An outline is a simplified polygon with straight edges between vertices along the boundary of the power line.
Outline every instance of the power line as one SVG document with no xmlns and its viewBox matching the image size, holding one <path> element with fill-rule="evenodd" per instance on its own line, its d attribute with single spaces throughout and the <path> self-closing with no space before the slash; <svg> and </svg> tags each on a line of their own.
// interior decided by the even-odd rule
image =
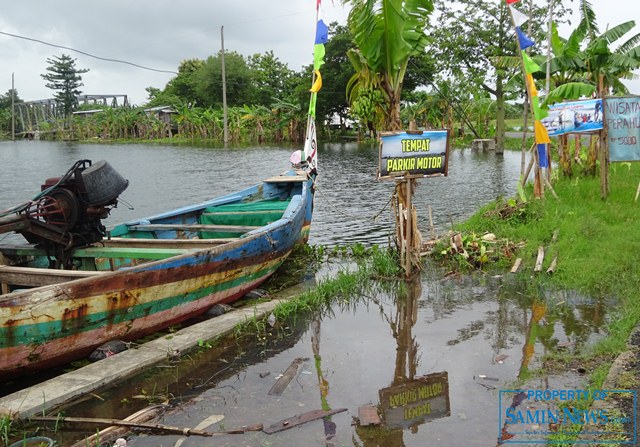
<svg viewBox="0 0 640 447">
<path fill-rule="evenodd" d="M 177 72 L 168 70 L 163 70 L 147 67 L 127 61 L 117 59 L 105 58 L 98 56 L 76 49 L 43 41 L 38 39 L 22 36 L 5 32 L 0 31 L 0 34 L 12 37 L 35 42 L 45 45 L 49 46 L 68 50 L 72 51 L 97 59 L 105 61 L 112 62 L 120 63 L 130 65 L 139 68 L 147 70 L 157 72 L 164 73 L 179 74 Z"/>
</svg>

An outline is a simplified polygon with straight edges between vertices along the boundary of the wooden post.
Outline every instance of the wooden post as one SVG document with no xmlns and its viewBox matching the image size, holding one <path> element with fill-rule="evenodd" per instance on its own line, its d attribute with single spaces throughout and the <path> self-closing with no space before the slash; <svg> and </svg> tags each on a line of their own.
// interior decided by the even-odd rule
<svg viewBox="0 0 640 447">
<path fill-rule="evenodd" d="M 12 84 L 11 105 L 11 118 L 12 116 L 11 125 L 11 129 L 12 141 L 15 141 L 15 90 L 14 77 L 14 73 L 12 73 Z"/>
<path fill-rule="evenodd" d="M 580 159 L 581 145 L 582 137 L 580 134 L 576 134 L 575 137 L 575 144 L 574 157 L 573 157 L 575 162 L 581 165 L 582 164 Z"/>
<path fill-rule="evenodd" d="M 601 196 L 602 199 L 607 199 L 609 189 L 608 182 L 609 158 L 608 149 L 609 145 L 607 139 L 605 130 L 600 130 L 600 150 L 599 154 L 600 164 L 600 174 Z"/>
<path fill-rule="evenodd" d="M 412 219 L 412 183 L 411 179 L 405 179 L 406 187 L 406 212 L 407 214 L 406 219 L 406 223 L 405 240 L 406 244 L 405 257 L 406 255 L 405 264 L 405 276 L 407 277 L 411 276 L 412 270 L 412 256 L 413 252 L 412 247 L 412 226 L 413 228 Z"/>
<path fill-rule="evenodd" d="M 603 200 L 607 198 L 609 190 L 608 180 L 609 162 L 609 151 L 608 132 L 606 114 L 606 107 L 604 107 L 605 92 L 604 83 L 604 75 L 600 73 L 598 83 L 598 96 L 601 100 L 603 104 L 602 110 L 603 116 L 603 121 L 604 125 L 602 130 L 599 131 L 600 141 L 600 152 L 599 156 L 600 160 L 600 169 L 601 197 Z"/>
</svg>

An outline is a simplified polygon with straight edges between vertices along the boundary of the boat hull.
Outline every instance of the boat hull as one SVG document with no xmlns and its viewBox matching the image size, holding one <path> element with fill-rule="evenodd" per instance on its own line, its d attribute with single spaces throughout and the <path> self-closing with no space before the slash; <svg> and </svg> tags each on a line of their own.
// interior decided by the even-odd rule
<svg viewBox="0 0 640 447">
<path fill-rule="evenodd" d="M 134 340 L 200 315 L 215 304 L 233 302 L 268 279 L 286 259 L 296 244 L 307 241 L 312 209 L 312 181 L 301 183 L 298 193 L 294 194 L 282 218 L 261 228 L 249 232 L 239 239 L 214 247 L 190 250 L 183 254 L 77 280 L 20 291 L 0 296 L 0 378 L 13 377 L 17 374 L 35 371 L 85 356 L 98 346 L 110 340 Z M 180 211 L 161 216 L 165 219 L 180 220 Z M 152 218 L 141 222 L 154 222 Z"/>
</svg>

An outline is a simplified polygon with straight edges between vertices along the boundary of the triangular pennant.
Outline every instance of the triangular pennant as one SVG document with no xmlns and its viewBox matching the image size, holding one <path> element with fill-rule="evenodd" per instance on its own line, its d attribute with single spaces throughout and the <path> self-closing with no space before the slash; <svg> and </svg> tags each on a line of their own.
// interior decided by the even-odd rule
<svg viewBox="0 0 640 447">
<path fill-rule="evenodd" d="M 532 75 L 528 73 L 524 76 L 526 76 L 526 81 L 528 88 L 529 93 L 531 97 L 536 97 L 538 94 Z"/>
<path fill-rule="evenodd" d="M 540 121 L 546 117 L 548 116 L 548 111 L 541 108 L 539 104 L 539 98 L 536 96 L 531 98 L 534 117 L 535 120 L 539 120 Z"/>
<path fill-rule="evenodd" d="M 316 114 L 316 112 L 317 94 L 313 93 L 311 96 L 308 114 L 314 118 L 315 118 Z"/>
<path fill-rule="evenodd" d="M 515 26 L 520 27 L 529 20 L 528 16 L 522 13 L 514 7 L 510 5 L 510 8 L 513 19 Z"/>
<path fill-rule="evenodd" d="M 520 45 L 520 49 L 523 50 L 536 44 L 535 43 L 535 42 L 528 37 L 520 28 L 521 27 L 517 26 L 516 31 Z"/>
<path fill-rule="evenodd" d="M 324 64 L 325 48 L 323 44 L 316 44 L 314 47 L 314 71 L 315 71 L 319 70 L 322 65 Z"/>
<path fill-rule="evenodd" d="M 539 167 L 544 168 L 548 168 L 549 164 L 547 154 L 547 144 L 539 144 L 537 145 L 538 155 L 538 161 Z"/>
<path fill-rule="evenodd" d="M 327 42 L 328 40 L 328 28 L 327 26 L 321 18 L 317 23 L 316 31 L 315 44 L 323 44 Z"/>
<path fill-rule="evenodd" d="M 549 144 L 550 140 L 547 129 L 539 120 L 535 120 L 534 125 L 535 143 L 538 144 L 545 144 L 543 143 Z"/>
<path fill-rule="evenodd" d="M 520 0 L 506 0 L 507 5 L 508 4 L 512 4 L 517 2 Z"/>
<path fill-rule="evenodd" d="M 322 85 L 322 79 L 321 74 L 319 70 L 316 70 L 315 73 L 316 74 L 316 78 L 310 90 L 311 92 L 315 92 L 316 93 L 321 89 Z"/>
<path fill-rule="evenodd" d="M 541 70 L 538 64 L 537 65 L 530 56 L 523 50 L 522 52 L 521 52 L 526 73 L 531 74 L 537 72 Z"/>
</svg>

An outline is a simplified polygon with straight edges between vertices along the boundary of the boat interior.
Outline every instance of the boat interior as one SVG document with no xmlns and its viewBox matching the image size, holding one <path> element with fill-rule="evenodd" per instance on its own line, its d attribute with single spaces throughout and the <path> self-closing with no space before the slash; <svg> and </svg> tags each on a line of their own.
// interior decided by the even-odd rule
<svg viewBox="0 0 640 447">
<path fill-rule="evenodd" d="M 144 263 L 168 258 L 223 245 L 240 239 L 282 218 L 296 193 L 300 191 L 300 183 L 308 179 L 304 173 L 296 171 L 295 175 L 283 175 L 264 180 L 262 184 L 218 199 L 151 217 L 118 225 L 109 230 L 103 239 L 90 245 L 73 249 L 70 255 L 72 259 L 65 264 L 72 267 L 63 269 L 50 248 L 31 243 L 0 244 L 0 296 L 22 289 L 44 286 L 97 275 L 128 268 Z"/>
</svg>

